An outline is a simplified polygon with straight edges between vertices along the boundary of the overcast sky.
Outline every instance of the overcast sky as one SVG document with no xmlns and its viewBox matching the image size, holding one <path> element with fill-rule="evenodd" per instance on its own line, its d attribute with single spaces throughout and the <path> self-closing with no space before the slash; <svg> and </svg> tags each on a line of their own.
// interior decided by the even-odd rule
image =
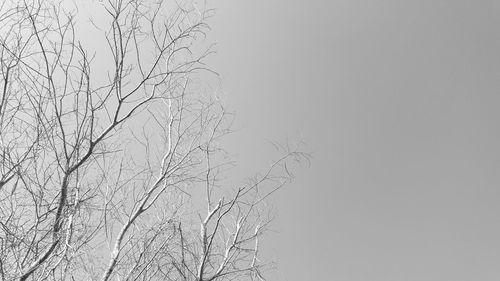
<svg viewBox="0 0 500 281">
<path fill-rule="evenodd" d="M 229 105 L 237 111 L 237 125 L 243 129 L 232 138 L 232 151 L 236 151 L 243 166 L 257 168 L 268 159 L 265 140 L 303 135 L 314 156 L 311 167 L 300 170 L 296 181 L 273 199 L 277 217 L 274 233 L 268 237 L 268 255 L 279 260 L 279 273 L 271 280 L 406 281 L 416 280 L 439 281 L 500 280 L 500 31 L 500 5 L 498 1 L 426 0 L 413 1 L 365 0 L 326 1 L 268 0 L 241 1 L 221 0 L 212 2 L 218 12 L 211 21 L 213 30 L 210 36 L 218 42 L 218 52 L 211 65 L 221 74 Z"/>
</svg>

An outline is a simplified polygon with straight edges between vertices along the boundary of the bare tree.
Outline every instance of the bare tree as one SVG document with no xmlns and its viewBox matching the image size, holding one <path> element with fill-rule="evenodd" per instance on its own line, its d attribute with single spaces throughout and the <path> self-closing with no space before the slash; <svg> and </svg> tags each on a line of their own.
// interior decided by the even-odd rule
<svg viewBox="0 0 500 281">
<path fill-rule="evenodd" d="M 290 166 L 307 158 L 296 146 L 277 146 L 281 156 L 261 174 L 236 187 L 226 186 L 222 180 L 232 163 L 223 149 L 223 137 L 229 133 L 232 117 L 215 95 L 202 91 L 201 80 L 210 71 L 203 62 L 213 49 L 203 44 L 208 27 L 206 22 L 213 11 L 199 5 L 164 1 L 118 0 L 91 2 L 106 16 L 97 22 L 83 19 L 78 12 L 78 4 L 37 0 L 3 1 L 0 7 L 0 70 L 2 76 L 0 99 L 0 280 L 264 280 L 262 273 L 269 265 L 259 259 L 259 239 L 266 231 L 271 218 L 265 206 L 265 198 L 291 180 Z M 103 37 L 106 47 L 90 53 L 80 29 L 82 23 L 92 24 L 95 38 Z"/>
</svg>

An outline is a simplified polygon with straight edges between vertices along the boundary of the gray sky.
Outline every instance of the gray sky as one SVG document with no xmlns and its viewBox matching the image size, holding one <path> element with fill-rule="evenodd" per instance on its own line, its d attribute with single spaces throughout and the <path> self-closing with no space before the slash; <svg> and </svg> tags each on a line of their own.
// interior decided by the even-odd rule
<svg viewBox="0 0 500 281">
<path fill-rule="evenodd" d="M 279 260 L 279 272 L 273 280 L 405 281 L 418 280 L 488 281 L 500 279 L 500 123 L 500 30 L 500 3 L 496 1 L 400 1 L 377 0 L 311 1 L 282 0 L 252 1 L 219 0 L 213 3 L 218 9 L 216 17 L 212 19 L 213 37 L 219 42 L 212 66 L 223 76 L 223 87 L 231 107 L 237 110 L 238 125 L 244 129 L 234 136 L 231 150 L 239 153 L 238 159 L 244 168 L 256 169 L 268 159 L 265 140 L 303 135 L 314 155 L 312 166 L 301 170 L 295 183 L 273 199 L 278 216 L 274 226 L 277 232 L 268 237 L 268 255 Z"/>
</svg>

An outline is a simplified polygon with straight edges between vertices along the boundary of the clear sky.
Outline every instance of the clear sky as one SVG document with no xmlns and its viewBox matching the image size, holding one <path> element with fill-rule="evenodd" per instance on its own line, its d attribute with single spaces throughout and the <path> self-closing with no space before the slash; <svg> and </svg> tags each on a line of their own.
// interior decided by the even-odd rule
<svg viewBox="0 0 500 281">
<path fill-rule="evenodd" d="M 279 260 L 279 272 L 270 280 L 395 281 L 439 281 L 500 280 L 500 5 L 499 1 L 427 0 L 412 1 L 400 0 L 308 0 L 260 0 L 248 1 L 221 0 L 212 2 L 218 12 L 211 21 L 213 38 L 218 42 L 218 54 L 212 58 L 212 67 L 221 74 L 229 105 L 237 111 L 237 125 L 243 129 L 232 137 L 231 150 L 237 152 L 241 167 L 256 169 L 268 159 L 265 140 L 303 135 L 314 156 L 311 167 L 300 170 L 296 181 L 273 199 L 277 217 L 274 233 L 268 237 L 266 254 Z"/>
</svg>

